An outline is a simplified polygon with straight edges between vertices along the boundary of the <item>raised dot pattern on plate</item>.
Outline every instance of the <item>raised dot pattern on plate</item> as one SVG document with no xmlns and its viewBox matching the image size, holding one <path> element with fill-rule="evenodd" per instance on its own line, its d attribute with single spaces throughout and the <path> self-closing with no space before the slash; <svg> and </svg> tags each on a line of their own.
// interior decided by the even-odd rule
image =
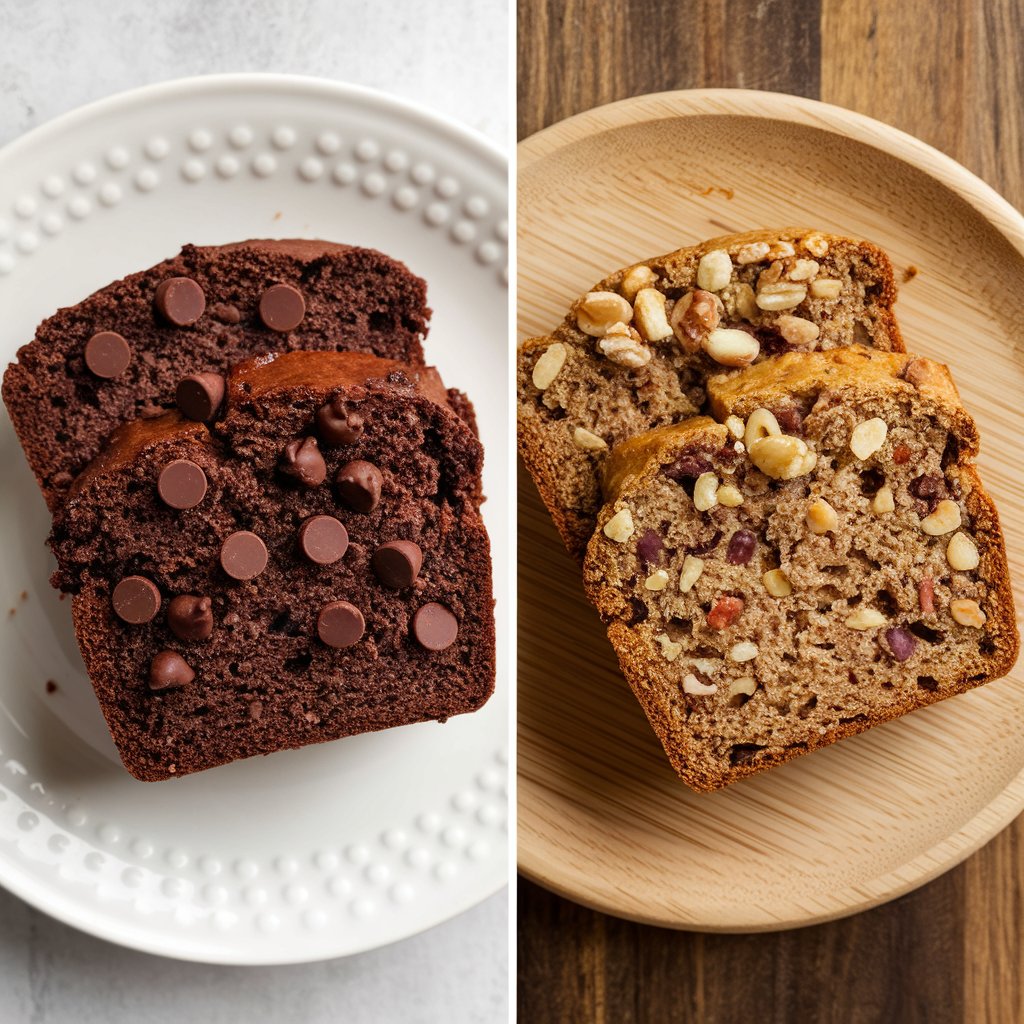
<svg viewBox="0 0 1024 1024">
<path fill-rule="evenodd" d="M 65 215 L 79 222 L 99 210 L 120 207 L 127 189 L 143 196 L 155 192 L 164 179 L 154 166 L 177 154 L 177 170 L 184 182 L 195 186 L 210 178 L 222 180 L 235 178 L 245 167 L 256 180 L 270 180 L 290 169 L 298 180 L 311 185 L 325 181 L 334 187 L 356 185 L 361 195 L 372 201 L 388 194 L 392 208 L 401 213 L 418 211 L 427 227 L 445 229 L 449 242 L 466 249 L 478 266 L 487 269 L 497 267 L 498 281 L 507 286 L 508 225 L 484 197 L 468 192 L 456 176 L 400 147 L 360 134 L 350 139 L 327 127 L 304 139 L 290 124 L 279 124 L 260 136 L 247 124 L 237 123 L 219 132 L 199 125 L 177 140 L 154 134 L 135 148 L 116 143 L 73 166 L 69 178 L 54 172 L 42 176 L 37 194 L 21 193 L 0 206 L 14 220 L 24 223 L 23 231 L 0 230 L 0 275 L 11 274 L 19 259 L 32 255 L 46 240 L 61 233 Z"/>
</svg>

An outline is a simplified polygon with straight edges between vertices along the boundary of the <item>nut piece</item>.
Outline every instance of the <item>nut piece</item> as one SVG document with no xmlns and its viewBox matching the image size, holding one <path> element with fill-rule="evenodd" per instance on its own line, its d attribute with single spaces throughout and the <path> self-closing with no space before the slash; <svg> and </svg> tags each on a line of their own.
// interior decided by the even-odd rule
<svg viewBox="0 0 1024 1024">
<path fill-rule="evenodd" d="M 748 321 L 752 321 L 757 317 L 759 312 L 753 287 L 746 283 L 738 283 L 735 288 L 732 298 L 736 314 Z"/>
<path fill-rule="evenodd" d="M 729 660 L 741 663 L 753 660 L 758 656 L 759 652 L 757 645 L 751 642 L 738 642 L 732 646 L 728 653 Z"/>
<path fill-rule="evenodd" d="M 690 659 L 690 664 L 700 672 L 706 675 L 711 675 L 718 671 L 722 666 L 720 661 L 715 659 L 701 658 Z"/>
<path fill-rule="evenodd" d="M 699 343 L 706 334 L 720 323 L 723 305 L 720 299 L 711 292 L 697 289 L 682 296 L 674 303 L 669 321 L 675 335 L 687 352 L 695 352 L 699 347 Z"/>
<path fill-rule="evenodd" d="M 801 439 L 784 435 L 762 437 L 747 446 L 751 462 L 762 472 L 770 478 L 788 480 L 808 473 L 816 466 L 817 457 L 815 453 L 809 452 L 807 446 Z"/>
<path fill-rule="evenodd" d="M 718 291 L 726 287 L 731 279 L 733 268 L 732 262 L 727 252 L 723 250 L 714 250 L 702 256 L 699 262 L 697 272 L 697 283 L 700 288 L 712 292 Z"/>
<path fill-rule="evenodd" d="M 717 692 L 717 685 L 713 684 L 704 684 L 699 681 L 695 675 L 689 673 L 684 676 L 683 687 L 685 693 L 693 695 L 709 695 Z"/>
<path fill-rule="evenodd" d="M 658 569 L 648 576 L 644 584 L 646 589 L 655 592 L 664 590 L 667 586 L 669 581 L 669 574 L 663 569 Z"/>
<path fill-rule="evenodd" d="M 671 662 L 675 661 L 678 657 L 682 650 L 682 645 L 671 640 L 667 634 L 661 633 L 654 638 L 661 646 L 663 655 L 666 661 Z"/>
<path fill-rule="evenodd" d="M 777 597 L 786 597 L 792 595 L 792 585 L 786 573 L 780 568 L 766 572 L 763 576 L 762 580 L 766 590 L 770 596 Z"/>
<path fill-rule="evenodd" d="M 859 460 L 865 460 L 881 448 L 887 436 L 887 425 L 884 420 L 876 417 L 856 425 L 851 433 L 850 444 L 850 450 Z"/>
<path fill-rule="evenodd" d="M 761 310 L 770 311 L 777 311 L 794 308 L 804 301 L 807 295 L 807 287 L 800 283 L 781 281 L 763 284 L 759 278 L 756 304 Z"/>
<path fill-rule="evenodd" d="M 534 366 L 532 377 L 532 381 L 535 387 L 542 391 L 547 389 L 553 382 L 563 367 L 567 357 L 567 348 L 562 342 L 554 342 L 540 356 Z"/>
<path fill-rule="evenodd" d="M 887 485 L 883 485 L 876 493 L 871 504 L 872 511 L 876 514 L 883 514 L 893 512 L 895 508 L 894 496 L 891 487 Z"/>
<path fill-rule="evenodd" d="M 652 351 L 641 343 L 639 334 L 622 321 L 611 326 L 604 337 L 598 343 L 598 349 L 611 361 L 626 368 L 635 369 L 645 366 L 652 359 Z"/>
<path fill-rule="evenodd" d="M 811 532 L 818 535 L 822 535 L 828 532 L 835 532 L 838 527 L 838 519 L 835 509 L 824 499 L 818 498 L 811 505 L 806 514 L 807 525 Z"/>
<path fill-rule="evenodd" d="M 737 264 L 742 265 L 746 265 L 766 259 L 769 253 L 770 247 L 768 243 L 763 241 L 746 244 L 740 247 L 737 251 L 735 259 Z"/>
<path fill-rule="evenodd" d="M 781 429 L 775 416 L 769 409 L 759 408 L 753 411 L 748 418 L 743 437 L 745 446 L 749 449 L 755 441 L 768 436 L 781 436 Z"/>
<path fill-rule="evenodd" d="M 612 325 L 622 322 L 627 323 L 632 319 L 633 311 L 629 301 L 614 292 L 603 291 L 589 292 L 579 302 L 576 312 L 577 326 L 586 334 L 596 337 L 603 337 Z"/>
<path fill-rule="evenodd" d="M 639 291 L 645 288 L 651 288 L 656 284 L 657 276 L 650 267 L 643 265 L 637 265 L 626 272 L 620 284 L 620 290 L 622 294 L 628 301 L 632 302 Z"/>
<path fill-rule="evenodd" d="M 717 494 L 719 483 L 717 476 L 710 472 L 704 472 L 698 477 L 695 483 L 693 497 L 694 506 L 699 512 L 707 511 L 712 508 L 718 503 Z"/>
<path fill-rule="evenodd" d="M 950 602 L 949 608 L 954 621 L 961 625 L 976 628 L 981 628 L 987 620 L 987 616 L 982 610 L 978 602 L 974 600 L 964 599 L 958 599 Z"/>
<path fill-rule="evenodd" d="M 821 267 L 815 260 L 801 259 L 796 260 L 787 275 L 790 281 L 808 281 L 815 277 Z"/>
<path fill-rule="evenodd" d="M 818 258 L 824 257 L 828 252 L 829 248 L 829 244 L 826 238 L 818 232 L 814 232 L 804 237 L 801 241 L 802 245 L 806 249 L 814 256 Z"/>
<path fill-rule="evenodd" d="M 731 436 L 737 440 L 743 440 L 745 433 L 745 426 L 743 421 L 739 416 L 731 415 L 725 419 L 725 425 Z"/>
<path fill-rule="evenodd" d="M 809 284 L 809 292 L 812 298 L 831 300 L 835 300 L 840 296 L 842 288 L 842 281 L 838 279 L 828 278 L 818 278 Z"/>
<path fill-rule="evenodd" d="M 585 450 L 594 451 L 606 450 L 608 446 L 605 440 L 587 429 L 580 427 L 574 429 L 573 439 L 575 444 L 580 448 Z"/>
<path fill-rule="evenodd" d="M 608 538 L 618 543 L 623 543 L 630 539 L 634 532 L 634 524 L 631 512 L 628 508 L 622 508 L 604 525 L 603 532 Z"/>
<path fill-rule="evenodd" d="M 930 515 L 921 521 L 921 527 L 924 532 L 931 536 L 943 535 L 958 529 L 961 525 L 961 512 L 959 506 L 952 500 L 946 499 L 940 501 Z"/>
<path fill-rule="evenodd" d="M 925 577 L 918 583 L 918 588 L 919 604 L 922 614 L 935 614 L 934 595 L 934 580 L 930 577 Z"/>
<path fill-rule="evenodd" d="M 776 319 L 775 325 L 784 340 L 790 345 L 801 346 L 813 345 L 820 335 L 820 329 L 818 325 L 809 320 L 789 314 L 783 314 Z"/>
<path fill-rule="evenodd" d="M 679 588 L 680 592 L 685 593 L 689 592 L 703 571 L 705 562 L 700 558 L 692 555 L 687 555 L 684 559 L 679 582 Z"/>
<path fill-rule="evenodd" d="M 666 316 L 666 296 L 655 288 L 646 287 L 636 293 L 634 305 L 634 318 L 636 326 L 642 337 L 648 341 L 659 341 L 672 336 L 674 332 Z"/>
<path fill-rule="evenodd" d="M 883 614 L 874 609 L 859 606 L 845 621 L 845 625 L 850 628 L 862 631 L 879 627 L 885 624 L 887 620 Z"/>
<path fill-rule="evenodd" d="M 741 695 L 751 696 L 756 692 L 757 686 L 756 680 L 752 677 L 748 676 L 744 676 L 733 680 L 729 683 L 728 693 L 730 697 Z"/>
<path fill-rule="evenodd" d="M 770 248 L 768 254 L 768 258 L 774 260 L 779 260 L 785 258 L 795 256 L 795 248 L 791 242 L 782 240 L 777 240 Z"/>
<path fill-rule="evenodd" d="M 976 545 L 970 537 L 965 534 L 958 532 L 950 540 L 946 551 L 947 561 L 953 569 L 961 571 L 969 571 L 978 567 L 980 559 Z"/>
<path fill-rule="evenodd" d="M 724 484 L 717 490 L 717 500 L 719 504 L 725 507 L 732 508 L 737 507 L 743 504 L 743 496 L 739 490 L 733 484 Z"/>
<path fill-rule="evenodd" d="M 759 353 L 760 345 L 756 338 L 742 330 L 727 328 L 718 328 L 710 332 L 702 343 L 703 350 L 713 359 L 722 365 L 733 367 L 742 367 L 751 364 Z"/>
</svg>

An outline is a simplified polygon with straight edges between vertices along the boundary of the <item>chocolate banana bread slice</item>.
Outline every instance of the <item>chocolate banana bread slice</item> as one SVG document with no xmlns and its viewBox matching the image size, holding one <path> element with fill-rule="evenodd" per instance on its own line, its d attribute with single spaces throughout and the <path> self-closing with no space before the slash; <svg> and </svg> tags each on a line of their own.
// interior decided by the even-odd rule
<svg viewBox="0 0 1024 1024">
<path fill-rule="evenodd" d="M 1001 676 L 1014 665 L 1019 645 L 999 519 L 973 465 L 979 438 L 945 367 L 920 358 L 856 347 L 832 352 L 782 355 L 728 377 L 709 380 L 710 406 L 721 423 L 704 416 L 640 435 L 620 445 L 605 463 L 607 498 L 585 562 L 586 589 L 602 614 L 627 679 L 682 779 L 697 791 L 713 789 Z"/>
<path fill-rule="evenodd" d="M 180 382 L 194 373 L 223 375 L 232 363 L 258 354 L 302 349 L 358 351 L 415 365 L 423 365 L 421 344 L 429 319 L 424 282 L 400 263 L 376 251 L 318 240 L 256 240 L 214 247 L 185 246 L 178 256 L 107 286 L 75 306 L 58 311 L 38 328 L 34 341 L 21 348 L 4 376 L 2 394 L 16 431 L 51 511 L 58 508 L 74 477 L 97 455 L 114 429 L 126 421 L 160 414 L 174 407 Z M 208 394 L 204 410 L 189 405 L 189 415 L 217 414 Z"/>
<path fill-rule="evenodd" d="M 53 583 L 73 595 L 74 626 L 87 669 L 126 769 L 143 781 L 179 776 L 256 754 L 472 711 L 484 704 L 494 688 L 495 644 L 489 544 L 479 512 L 482 450 L 471 430 L 448 408 L 446 392 L 435 371 L 354 354 L 299 352 L 247 361 L 230 372 L 224 417 L 209 426 L 173 412 L 119 428 L 105 452 L 79 477 L 55 521 L 51 544 L 59 565 Z"/>
<path fill-rule="evenodd" d="M 561 326 L 549 337 L 527 340 L 518 357 L 518 423 L 520 452 L 570 552 L 581 560 L 601 505 L 599 472 L 610 448 L 636 434 L 692 416 L 703 407 L 706 375 L 788 350 L 825 350 L 860 343 L 884 350 L 904 350 L 892 309 L 896 292 L 889 258 L 872 244 L 810 230 L 788 228 L 725 236 L 641 263 L 611 275 L 578 300 Z"/>
</svg>

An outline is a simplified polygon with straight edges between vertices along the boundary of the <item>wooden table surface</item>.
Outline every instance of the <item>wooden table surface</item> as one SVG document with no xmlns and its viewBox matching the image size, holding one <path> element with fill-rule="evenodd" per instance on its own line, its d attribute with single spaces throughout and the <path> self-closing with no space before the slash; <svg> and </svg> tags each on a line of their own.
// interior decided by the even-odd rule
<svg viewBox="0 0 1024 1024">
<path fill-rule="evenodd" d="M 1017 0 L 635 0 L 518 0 L 518 130 L 520 139 L 578 111 L 637 94 L 700 87 L 740 87 L 793 93 L 848 107 L 903 129 L 953 157 L 988 182 L 1019 209 L 1024 205 L 1024 13 Z M 1013 1024 L 1024 1021 L 1024 819 L 1020 819 L 960 867 L 888 906 L 829 924 L 784 933 L 728 936 L 677 932 L 641 926 L 582 908 L 523 880 L 519 880 L 519 1019 L 528 1024 L 698 1022 L 702 1024 L 811 1024 L 815 1022 Z"/>
</svg>

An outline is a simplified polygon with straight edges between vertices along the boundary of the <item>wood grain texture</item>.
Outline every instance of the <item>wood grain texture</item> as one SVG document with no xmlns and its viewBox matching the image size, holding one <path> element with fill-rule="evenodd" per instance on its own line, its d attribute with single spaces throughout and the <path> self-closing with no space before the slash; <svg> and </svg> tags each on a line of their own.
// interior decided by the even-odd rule
<svg viewBox="0 0 1024 1024">
<path fill-rule="evenodd" d="M 520 1019 L 531 1021 L 836 1021 L 1016 1022 L 1024 1019 L 1022 915 L 1024 828 L 1019 820 L 965 863 L 908 896 L 852 918 L 791 932 L 757 935 L 702 935 L 637 925 L 585 909 L 523 881 L 519 893 Z M 977 173 L 1018 206 L 1023 202 L 1021 8 L 1011 1 L 944 4 L 941 17 L 923 0 L 885 3 L 716 4 L 690 1 L 594 5 L 556 0 L 522 0 L 519 13 L 519 129 L 523 137 L 563 117 L 608 101 L 645 92 L 710 85 L 771 89 L 824 99 L 880 118 L 935 145 Z M 530 520 L 519 544 L 544 543 L 544 525 Z M 549 579 L 568 569 L 552 546 Z"/>
</svg>

